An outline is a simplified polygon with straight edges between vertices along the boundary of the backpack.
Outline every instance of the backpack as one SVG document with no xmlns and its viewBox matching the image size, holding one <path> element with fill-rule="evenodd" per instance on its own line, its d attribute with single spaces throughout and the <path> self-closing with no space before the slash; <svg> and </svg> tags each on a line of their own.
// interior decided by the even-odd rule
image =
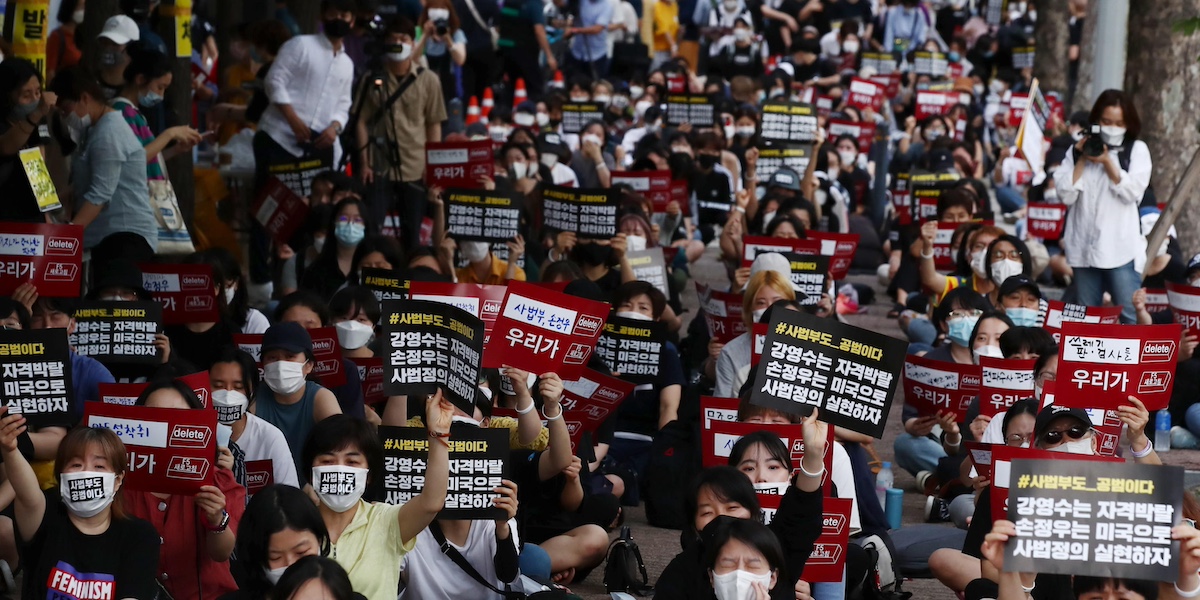
<svg viewBox="0 0 1200 600">
<path fill-rule="evenodd" d="M 902 578 L 893 561 L 893 553 L 888 536 L 874 534 L 851 540 L 866 552 L 868 565 L 864 581 L 848 582 L 851 586 L 847 594 L 847 599 L 874 600 L 906 600 L 911 597 L 911 593 L 902 591 Z"/>
<path fill-rule="evenodd" d="M 650 453 L 641 482 L 640 494 L 644 502 L 647 521 L 654 527 L 681 530 L 685 528 L 688 518 L 684 510 L 685 498 L 689 491 L 692 480 L 700 470 L 701 463 L 698 424 L 682 420 L 676 420 L 663 427 L 655 438 L 650 448 Z"/>
<path fill-rule="evenodd" d="M 649 584 L 649 578 L 638 546 L 632 539 L 630 526 L 622 526 L 619 537 L 611 543 L 607 552 L 604 580 L 606 593 L 623 592 L 635 594 L 639 596 L 650 596 L 654 590 Z"/>
</svg>

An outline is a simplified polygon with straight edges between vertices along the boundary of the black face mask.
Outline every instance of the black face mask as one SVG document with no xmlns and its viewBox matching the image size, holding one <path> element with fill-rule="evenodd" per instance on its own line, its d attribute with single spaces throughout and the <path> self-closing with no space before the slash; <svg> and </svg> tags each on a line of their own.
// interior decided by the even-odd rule
<svg viewBox="0 0 1200 600">
<path fill-rule="evenodd" d="M 328 37 L 338 39 L 345 37 L 351 31 L 351 24 L 343 19 L 337 18 L 323 21 L 323 31 Z"/>
<path fill-rule="evenodd" d="M 697 158 L 697 162 L 700 168 L 706 171 L 713 169 L 717 163 L 719 158 L 717 155 L 707 154 L 698 154 Z"/>
<path fill-rule="evenodd" d="M 607 263 L 611 257 L 612 250 L 611 246 L 594 243 L 577 243 L 572 250 L 572 258 L 578 263 L 590 266 L 599 266 Z"/>
</svg>

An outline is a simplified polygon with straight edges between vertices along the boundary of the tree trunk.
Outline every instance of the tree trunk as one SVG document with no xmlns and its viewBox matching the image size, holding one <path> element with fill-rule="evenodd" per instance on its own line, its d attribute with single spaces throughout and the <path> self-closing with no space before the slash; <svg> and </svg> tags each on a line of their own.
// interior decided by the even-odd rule
<svg viewBox="0 0 1200 600">
<path fill-rule="evenodd" d="M 173 80 L 165 95 L 166 115 L 166 127 L 181 125 L 190 125 L 191 121 L 193 101 L 191 63 L 190 53 L 183 57 L 176 57 L 177 51 L 175 1 L 159 6 L 159 14 L 156 25 L 156 31 L 163 39 L 167 47 L 168 54 L 173 60 Z M 184 152 L 167 162 L 168 174 L 175 192 L 181 213 L 186 223 L 192 223 L 195 204 L 193 165 L 191 152 Z M 191 41 L 190 9 L 186 15 L 181 15 L 177 18 L 187 18 L 187 39 Z"/>
<path fill-rule="evenodd" d="M 1078 79 L 1072 100 L 1072 104 L 1069 108 L 1067 116 L 1072 112 L 1081 110 L 1089 111 L 1098 92 L 1093 92 L 1093 68 L 1096 53 L 1097 1 L 1089 1 L 1081 41 L 1081 51 L 1078 70 Z"/>
<path fill-rule="evenodd" d="M 1037 19 L 1035 30 L 1036 60 L 1034 67 L 1034 75 L 1039 81 L 1039 86 L 1043 93 L 1052 91 L 1059 92 L 1065 99 L 1068 88 L 1068 65 L 1069 27 L 1070 14 L 1067 1 L 1059 0 L 1037 0 Z"/>
<path fill-rule="evenodd" d="M 84 22 L 78 26 L 75 39 L 78 46 L 82 51 L 84 57 L 82 61 L 84 65 L 93 68 L 98 67 L 98 45 L 97 38 L 106 20 L 110 17 L 120 13 L 119 0 L 91 0 L 86 3 Z"/>
<path fill-rule="evenodd" d="M 1200 35 L 1185 36 L 1172 32 L 1172 24 L 1182 19 L 1195 16 L 1200 10 L 1197 0 L 1160 0 L 1154 4 L 1153 10 L 1132 10 L 1129 19 L 1128 60 L 1125 81 L 1126 90 L 1132 93 L 1142 122 L 1141 139 L 1148 144 L 1154 161 L 1153 183 L 1158 200 L 1165 203 L 1174 191 L 1200 141 L 1194 116 L 1200 113 L 1200 97 L 1194 92 L 1200 85 Z M 1187 257 L 1200 250 L 1200 210 L 1183 210 L 1177 229 Z"/>
</svg>

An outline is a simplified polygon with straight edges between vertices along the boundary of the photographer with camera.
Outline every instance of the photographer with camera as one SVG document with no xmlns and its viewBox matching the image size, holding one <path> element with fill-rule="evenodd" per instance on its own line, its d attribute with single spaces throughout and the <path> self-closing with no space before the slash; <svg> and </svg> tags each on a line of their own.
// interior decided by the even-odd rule
<svg viewBox="0 0 1200 600">
<path fill-rule="evenodd" d="M 462 66 L 466 60 L 467 37 L 460 27 L 460 20 L 450 0 L 426 0 L 424 9 L 419 22 L 424 24 L 415 53 L 418 58 L 423 54 L 426 58 L 429 68 L 441 79 L 443 96 L 445 101 L 458 97 L 457 84 L 452 65 Z"/>
<path fill-rule="evenodd" d="M 1152 161 L 1147 145 L 1136 138 L 1140 131 L 1140 119 L 1129 95 L 1119 90 L 1105 90 L 1096 100 L 1090 114 L 1091 126 L 1054 173 L 1054 182 L 1062 203 L 1069 206 L 1062 243 L 1068 262 L 1074 270 L 1074 288 L 1076 303 L 1092 306 L 1101 306 L 1104 292 L 1110 293 L 1113 303 L 1123 306 L 1121 317 L 1124 323 L 1133 323 L 1136 319 L 1131 297 L 1139 287 L 1146 257 L 1146 241 L 1140 230 L 1139 205 L 1147 191 L 1152 173 Z"/>
</svg>

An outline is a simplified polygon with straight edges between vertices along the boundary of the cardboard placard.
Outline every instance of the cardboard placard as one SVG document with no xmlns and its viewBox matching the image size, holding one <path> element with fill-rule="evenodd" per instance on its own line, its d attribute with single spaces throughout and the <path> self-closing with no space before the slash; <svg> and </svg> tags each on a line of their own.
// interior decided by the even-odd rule
<svg viewBox="0 0 1200 600">
<path fill-rule="evenodd" d="M 1075 323 L 1063 323 L 1059 367 L 1063 376 L 1056 381 L 1056 403 L 1062 406 L 1110 409 L 1129 404 L 1128 396 L 1136 396 L 1151 412 L 1167 407 L 1174 383 L 1181 329 L 1179 324 L 1155 325 L 1099 325 Z"/>
<path fill-rule="evenodd" d="M 44 329 L 40 330 L 0 330 L 0 381 L 3 385 L 3 402 L 10 414 L 23 414 L 31 427 L 37 428 L 50 425 L 63 426 L 72 422 L 72 404 L 75 400 L 72 384 L 72 373 L 67 336 L 65 329 Z"/>
<path fill-rule="evenodd" d="M 567 295 L 524 282 L 510 282 L 495 329 L 498 337 L 484 349 L 484 365 L 507 365 L 536 374 L 555 372 L 564 380 L 575 379 L 581 375 L 602 332 L 610 309 L 608 304 Z"/>
<path fill-rule="evenodd" d="M 743 304 L 743 297 L 741 293 L 726 292 L 714 290 L 696 281 L 695 285 L 710 337 L 718 343 L 727 343 L 747 331 L 742 312 Z"/>
<path fill-rule="evenodd" d="M 706 429 L 711 428 L 712 421 L 737 422 L 740 400 L 736 398 L 724 398 L 712 396 L 700 396 L 700 409 L 702 428 Z"/>
<path fill-rule="evenodd" d="M 829 273 L 834 281 L 840 281 L 846 278 L 852 263 L 860 238 L 859 234 L 851 233 L 839 233 L 819 231 L 810 231 L 806 233 L 808 240 L 819 240 L 821 244 L 820 254 L 830 258 Z"/>
<path fill-rule="evenodd" d="M 520 232 L 520 219 L 523 202 L 523 194 L 458 188 L 446 190 L 443 195 L 447 213 L 447 234 L 457 240 L 476 240 L 498 242 L 503 242 L 514 239 Z"/>
<path fill-rule="evenodd" d="M 1168 299 L 1175 321 L 1180 324 L 1191 333 L 1200 331 L 1200 288 L 1167 281 L 1166 286 Z"/>
<path fill-rule="evenodd" d="M 670 298 L 670 291 L 665 258 L 661 247 L 653 247 L 638 251 L 626 251 L 626 259 L 634 273 L 635 280 L 644 281 L 653 285 L 666 296 Z"/>
<path fill-rule="evenodd" d="M 950 189 L 956 185 L 960 177 L 957 173 L 932 173 L 921 171 L 914 171 L 909 174 L 908 185 L 912 206 L 920 206 L 923 199 L 927 203 L 931 202 L 934 209 L 934 215 L 919 215 L 921 222 L 936 217 L 936 204 L 943 191 Z"/>
<path fill-rule="evenodd" d="M 792 253 L 787 253 L 783 256 L 789 261 L 790 269 L 790 277 L 792 284 L 800 288 L 796 296 L 802 306 L 816 306 L 820 301 L 825 290 L 825 279 L 829 269 L 829 257 L 823 256 L 804 256 Z M 801 293 L 804 297 L 800 298 Z"/>
<path fill-rule="evenodd" d="M 967 449 L 977 474 L 983 477 L 990 479 L 992 466 L 993 448 L 997 445 L 970 441 L 963 441 L 963 446 Z"/>
<path fill-rule="evenodd" d="M 1120 322 L 1120 314 L 1122 309 L 1120 306 L 1102 307 L 1086 306 L 1075 304 L 1067 304 L 1063 302 L 1054 300 L 1048 300 L 1048 307 L 1043 328 L 1052 335 L 1056 343 L 1060 343 L 1063 323 L 1074 322 L 1096 324 L 1115 324 Z"/>
<path fill-rule="evenodd" d="M 19 158 L 40 211 L 44 213 L 58 209 L 62 207 L 59 197 L 42 155 L 42 150 L 39 146 L 20 150 L 18 154 Z"/>
<path fill-rule="evenodd" d="M 614 314 L 609 316 L 595 350 L 614 373 L 619 373 L 621 378 L 637 384 L 655 383 L 659 378 L 667 338 L 666 324 L 658 321 L 646 321 L 619 317 Z"/>
<path fill-rule="evenodd" d="M 561 130 L 562 134 L 579 134 L 590 121 L 602 120 L 607 107 L 605 103 L 588 102 L 584 103 L 568 103 L 562 105 L 561 113 L 562 117 Z"/>
<path fill-rule="evenodd" d="M 101 402 L 111 404 L 116 404 L 128 406 L 134 406 L 137 400 L 149 384 L 147 383 L 98 383 L 98 390 Z"/>
<path fill-rule="evenodd" d="M 934 237 L 933 248 L 935 268 L 941 272 L 950 272 L 956 268 L 956 257 L 952 245 L 954 234 L 964 224 L 956 222 L 939 222 L 937 224 L 937 230 Z"/>
<path fill-rule="evenodd" d="M 480 179 L 486 177 L 491 179 L 494 175 L 494 164 L 492 144 L 489 140 L 438 142 L 427 142 L 425 149 L 426 158 L 425 181 L 429 187 L 480 189 L 483 185 Z"/>
<path fill-rule="evenodd" d="M 882 435 L 903 367 L 907 346 L 904 341 L 836 321 L 794 311 L 773 311 L 762 359 L 753 386 L 752 403 L 786 412 L 806 414 L 812 406 L 820 409 L 818 419 L 878 438 Z"/>
<path fill-rule="evenodd" d="M 875 111 L 881 110 L 885 99 L 885 87 L 871 80 L 855 77 L 851 79 L 847 104 L 860 110 L 869 108 Z"/>
<path fill-rule="evenodd" d="M 360 271 L 360 284 L 372 290 L 379 302 L 391 299 L 403 300 L 408 298 L 409 294 L 410 282 L 402 271 L 363 267 Z"/>
<path fill-rule="evenodd" d="M 217 412 L 212 410 L 201 410 L 154 408 L 94 402 L 87 402 L 84 407 L 85 415 L 83 421 L 87 426 L 108 428 L 120 437 L 129 455 L 123 486 L 128 489 L 150 492 L 193 495 L 204 486 L 214 484 L 215 470 Z"/>
<path fill-rule="evenodd" d="M 1065 222 L 1067 207 L 1061 204 L 1041 203 L 1029 203 L 1027 213 L 1027 229 L 1030 235 L 1046 241 L 1055 241 L 1061 239 Z"/>
<path fill-rule="evenodd" d="M 419 282 L 411 282 L 410 297 L 415 300 L 423 300 L 437 302 L 457 307 L 482 320 L 484 325 L 484 341 L 485 347 L 494 328 L 506 291 L 506 286 L 498 285 L 468 284 L 458 284 L 435 282 Z M 485 365 L 485 367 L 498 367 L 501 365 Z"/>
<path fill-rule="evenodd" d="M 980 394 L 981 374 L 980 366 L 933 360 L 914 355 L 909 355 L 905 357 L 904 376 L 905 404 L 914 407 L 921 416 L 933 416 L 942 411 L 946 411 L 965 416 L 972 399 Z"/>
<path fill-rule="evenodd" d="M 253 495 L 274 484 L 274 467 L 272 459 L 263 459 L 261 460 L 251 460 L 245 461 L 246 475 L 246 492 L 248 497 L 252 497 Z"/>
<path fill-rule="evenodd" d="M 213 280 L 211 266 L 203 264 L 147 264 L 139 265 L 143 275 L 143 285 L 163 307 L 163 325 L 176 325 L 199 322 L 215 322 L 220 320 L 219 306 L 216 294 L 218 285 Z"/>
<path fill-rule="evenodd" d="M 502 429 L 494 429 L 466 426 L 454 426 L 451 433 L 449 457 L 449 478 L 445 504 L 437 517 L 441 519 L 492 520 L 505 517 L 505 511 L 492 506 L 492 500 L 499 496 L 493 491 L 508 474 L 506 469 L 509 452 L 509 431 Z M 385 502 L 394 505 L 405 504 L 420 494 L 424 487 L 428 453 L 431 439 L 425 428 L 385 427 L 378 428 L 384 451 L 384 478 Z"/>
<path fill-rule="evenodd" d="M 483 352 L 484 326 L 480 319 L 454 306 L 430 300 L 389 300 L 383 304 L 381 354 L 384 359 L 384 392 L 388 395 L 413 395 L 419 397 L 442 389 L 446 399 L 468 414 L 473 414 Z"/>
<path fill-rule="evenodd" d="M 746 236 L 742 238 L 743 248 L 742 267 L 751 267 L 755 258 L 759 255 L 764 253 L 795 254 L 803 256 L 816 256 L 821 254 L 822 242 L 816 239 L 780 238 L 757 236 Z"/>
<path fill-rule="evenodd" d="M 582 239 L 610 240 L 617 234 L 617 216 L 619 193 L 614 189 L 596 189 L 572 188 L 553 185 L 547 185 L 543 193 L 543 219 L 545 227 L 565 231 L 575 232 Z"/>
<path fill-rule="evenodd" d="M 913 70 L 916 75 L 927 75 L 937 79 L 945 76 L 949 63 L 947 55 L 941 52 L 925 51 L 916 51 L 913 55 Z"/>
<path fill-rule="evenodd" d="M 61 225 L 0 222 L 0 294 L 10 296 L 21 285 L 28 282 L 36 285 L 38 296 L 76 298 L 80 296 L 81 268 L 83 253 L 83 228 L 76 225 Z"/>
<path fill-rule="evenodd" d="M 853 500 L 827 497 L 823 499 L 823 525 L 821 534 L 813 544 L 813 548 L 804 566 L 802 579 L 810 583 L 829 582 L 835 583 L 843 581 L 850 530 L 850 516 L 852 509 Z"/>
<path fill-rule="evenodd" d="M 89 356 L 104 363 L 161 364 L 161 358 L 154 342 L 162 320 L 162 304 L 151 301 L 86 301 L 78 304 L 75 311 L 76 329 L 71 338 L 71 345 L 78 354 Z"/>
<path fill-rule="evenodd" d="M 563 380 L 564 392 L 562 404 L 564 410 L 575 412 L 581 411 L 590 413 L 596 418 L 603 420 L 615 412 L 619 406 L 634 390 L 634 384 L 587 368 L 580 377 L 574 380 Z"/>
<path fill-rule="evenodd" d="M 275 177 L 270 177 L 251 209 L 251 213 L 255 215 L 255 219 L 275 242 L 286 245 L 295 233 L 306 221 L 310 209 L 307 202 L 291 188 Z"/>
<path fill-rule="evenodd" d="M 759 152 L 758 173 L 760 181 L 767 182 L 778 169 L 789 168 L 803 178 L 813 154 L 812 144 L 790 143 L 776 143 L 769 146 L 762 144 L 758 145 Z"/>
<path fill-rule="evenodd" d="M 665 103 L 664 120 L 668 126 L 677 127 L 689 122 L 693 127 L 703 128 L 710 127 L 716 123 L 716 107 L 709 96 L 696 94 L 667 94 Z"/>
<path fill-rule="evenodd" d="M 760 431 L 766 431 L 776 434 L 789 450 L 793 472 L 798 472 L 805 453 L 805 445 L 803 439 L 802 424 L 770 424 L 715 420 L 710 420 L 701 431 L 701 439 L 703 456 L 701 465 L 706 468 L 728 464 L 733 447 L 744 436 Z M 833 428 L 829 428 L 825 452 L 822 458 L 825 469 L 822 479 L 822 487 L 828 495 L 832 489 L 832 480 L 831 476 L 833 455 Z"/>
<path fill-rule="evenodd" d="M 1034 396 L 1035 379 L 1034 368 L 1037 359 L 1025 360 L 1002 359 L 987 357 L 979 357 L 981 380 L 979 409 L 981 415 L 992 416 L 1011 407 L 1016 401 Z"/>
<path fill-rule="evenodd" d="M 1023 448 L 997 444 L 992 446 L 992 470 L 990 490 L 992 520 L 1007 519 L 1009 492 L 1011 481 L 1012 462 L 1019 459 L 1034 459 L 1059 460 L 1076 469 L 1086 462 L 1118 463 L 1124 461 L 1118 458 L 1072 454 L 1032 448 Z M 1108 467 L 1113 465 L 1103 465 Z"/>
<path fill-rule="evenodd" d="M 869 153 L 876 134 L 876 127 L 875 123 L 857 122 L 835 119 L 831 119 L 827 126 L 830 138 L 836 140 L 836 138 L 842 135 L 849 135 L 855 138 L 858 146 L 859 153 Z"/>
<path fill-rule="evenodd" d="M 358 369 L 363 392 L 364 404 L 372 406 L 380 404 L 387 400 L 387 396 L 384 392 L 384 369 L 382 357 L 377 356 L 368 358 L 362 357 L 351 357 L 350 359 Z"/>
<path fill-rule="evenodd" d="M 818 129 L 817 116 L 813 106 L 809 104 L 774 100 L 765 103 L 762 107 L 759 135 L 760 139 L 769 143 L 815 143 Z"/>
<path fill-rule="evenodd" d="M 1134 464 L 1077 464 L 1055 460 L 1017 460 L 1013 462 L 1007 518 L 1016 524 L 1017 535 L 1005 545 L 1004 571 L 1065 574 L 1112 578 L 1163 581 L 1175 581 L 1178 576 L 1179 542 L 1172 540 L 1171 528 L 1181 521 L 1184 471 L 1183 467 Z"/>
</svg>

